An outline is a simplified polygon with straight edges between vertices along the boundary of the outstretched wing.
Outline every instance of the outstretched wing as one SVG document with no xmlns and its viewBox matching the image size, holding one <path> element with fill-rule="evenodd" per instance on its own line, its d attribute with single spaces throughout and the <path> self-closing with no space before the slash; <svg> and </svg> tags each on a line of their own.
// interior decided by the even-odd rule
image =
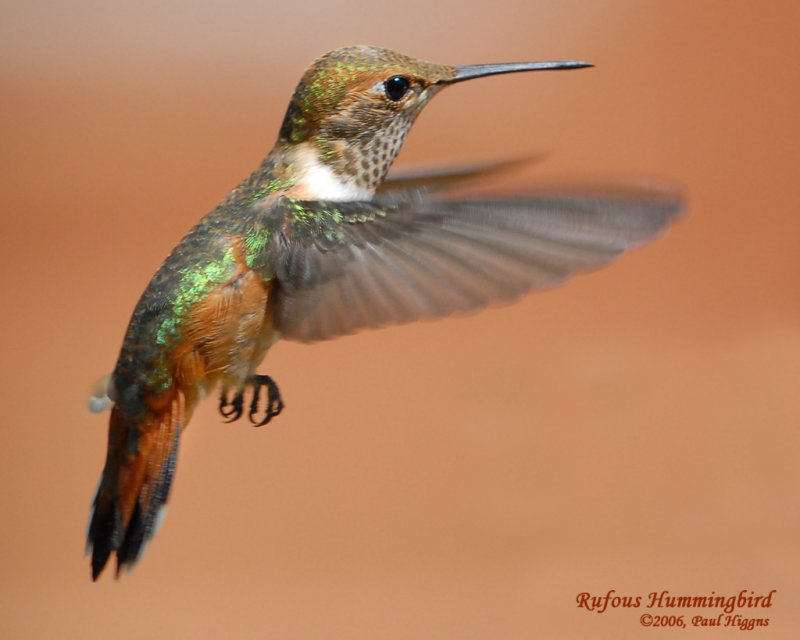
<svg viewBox="0 0 800 640">
<path fill-rule="evenodd" d="M 272 236 L 269 249 L 271 268 L 278 282 L 275 325 L 285 338 L 308 342 L 323 340 L 364 329 L 475 310 L 490 304 L 510 301 L 529 291 L 557 287 L 575 273 L 602 267 L 627 249 L 641 245 L 659 234 L 682 207 L 678 197 L 655 193 L 616 196 L 572 193 L 543 193 L 525 198 L 478 200 L 442 200 L 404 189 L 401 196 L 389 196 L 373 202 L 305 202 L 283 199 L 272 212 L 283 217 L 280 231 Z"/>
</svg>

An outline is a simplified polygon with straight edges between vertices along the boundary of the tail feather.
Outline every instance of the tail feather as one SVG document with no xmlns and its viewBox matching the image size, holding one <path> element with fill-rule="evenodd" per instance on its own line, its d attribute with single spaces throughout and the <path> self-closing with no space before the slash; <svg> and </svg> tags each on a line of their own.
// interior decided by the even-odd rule
<svg viewBox="0 0 800 640">
<path fill-rule="evenodd" d="M 117 405 L 113 407 L 110 421 L 107 459 L 95 499 L 89 525 L 87 547 L 92 553 L 92 578 L 97 579 L 113 553 L 117 556 L 117 576 L 125 568 L 131 568 L 141 555 L 147 543 L 157 531 L 159 516 L 167 500 L 174 473 L 181 429 L 186 423 L 186 408 L 184 396 L 180 391 L 175 391 L 170 400 L 164 403 L 160 409 L 144 411 L 142 415 L 132 419 Z"/>
</svg>

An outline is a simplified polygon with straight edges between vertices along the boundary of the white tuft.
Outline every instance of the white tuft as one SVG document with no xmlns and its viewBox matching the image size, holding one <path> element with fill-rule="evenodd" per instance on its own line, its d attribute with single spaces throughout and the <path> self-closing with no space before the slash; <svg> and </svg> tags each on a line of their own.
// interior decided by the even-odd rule
<svg viewBox="0 0 800 640">
<path fill-rule="evenodd" d="M 89 411 L 93 413 L 100 413 L 110 408 L 113 403 L 108 396 L 104 395 L 99 397 L 94 395 L 89 397 L 88 407 Z"/>
<path fill-rule="evenodd" d="M 319 157 L 313 149 L 304 145 L 300 145 L 295 152 L 297 165 L 302 169 L 296 185 L 301 192 L 304 199 L 312 200 L 343 201 L 371 200 L 374 194 L 374 190 L 357 185 L 353 179 L 343 179 L 339 176 L 326 165 L 320 162 Z"/>
<path fill-rule="evenodd" d="M 107 374 L 96 381 L 92 386 L 92 392 L 88 402 L 88 408 L 91 413 L 100 413 L 111 407 L 113 401 L 110 397 L 111 375 Z"/>
</svg>

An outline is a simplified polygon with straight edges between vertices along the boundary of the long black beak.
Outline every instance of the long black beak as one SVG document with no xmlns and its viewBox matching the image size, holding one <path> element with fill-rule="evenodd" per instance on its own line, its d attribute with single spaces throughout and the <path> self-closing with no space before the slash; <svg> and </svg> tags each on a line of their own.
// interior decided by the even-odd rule
<svg viewBox="0 0 800 640">
<path fill-rule="evenodd" d="M 594 66 L 587 62 L 571 60 L 559 60 L 555 61 L 531 62 L 520 62 L 458 66 L 454 67 L 456 74 L 453 78 L 443 81 L 448 84 L 465 80 L 493 75 L 529 71 L 556 70 L 585 68 Z"/>
</svg>

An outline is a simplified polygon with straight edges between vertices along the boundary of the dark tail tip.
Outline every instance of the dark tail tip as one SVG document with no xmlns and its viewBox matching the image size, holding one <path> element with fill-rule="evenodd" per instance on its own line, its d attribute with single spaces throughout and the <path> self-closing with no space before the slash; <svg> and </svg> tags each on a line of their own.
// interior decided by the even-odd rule
<svg viewBox="0 0 800 640">
<path fill-rule="evenodd" d="M 91 562 L 92 578 L 95 582 L 104 569 L 112 553 L 116 553 L 117 559 L 116 575 L 118 578 L 123 569 L 130 568 L 138 561 L 148 542 L 155 534 L 160 524 L 174 473 L 177 451 L 177 436 L 176 441 L 170 452 L 168 457 L 153 485 L 153 489 L 145 507 L 138 500 L 126 528 L 123 528 L 119 507 L 116 500 L 106 495 L 101 488 L 95 501 L 88 532 L 88 542 L 92 555 Z"/>
<path fill-rule="evenodd" d="M 133 566 L 158 528 L 174 474 L 182 419 L 184 409 L 183 398 L 179 393 L 167 409 L 154 416 L 129 420 L 116 405 L 112 410 L 109 433 L 109 447 L 100 485 L 95 497 L 87 535 L 87 548 L 91 549 L 91 565 L 92 579 L 97 580 L 113 553 L 117 556 L 117 577 L 123 569 Z M 142 432 L 149 432 L 151 438 L 140 438 Z"/>
<path fill-rule="evenodd" d="M 96 581 L 107 563 L 110 553 L 110 549 L 101 554 L 93 551 L 91 566 L 92 568 L 92 580 Z"/>
<path fill-rule="evenodd" d="M 88 534 L 88 544 L 91 549 L 92 558 L 91 559 L 92 578 L 95 582 L 106 565 L 112 552 L 116 546 L 115 541 L 119 536 L 119 518 L 113 502 L 106 499 L 98 494 L 93 507 L 93 512 L 90 522 Z"/>
<path fill-rule="evenodd" d="M 107 564 L 112 553 L 116 552 L 117 560 L 116 574 L 118 578 L 124 569 L 132 567 L 138 560 L 145 548 L 147 543 L 157 529 L 159 512 L 165 501 L 165 496 L 154 504 L 152 509 L 143 517 L 143 511 L 138 503 L 135 508 L 130 522 L 123 535 L 119 526 L 118 510 L 113 506 L 100 509 L 97 504 L 91 521 L 88 538 L 88 543 L 91 549 L 91 570 L 93 582 L 97 580 Z"/>
</svg>

